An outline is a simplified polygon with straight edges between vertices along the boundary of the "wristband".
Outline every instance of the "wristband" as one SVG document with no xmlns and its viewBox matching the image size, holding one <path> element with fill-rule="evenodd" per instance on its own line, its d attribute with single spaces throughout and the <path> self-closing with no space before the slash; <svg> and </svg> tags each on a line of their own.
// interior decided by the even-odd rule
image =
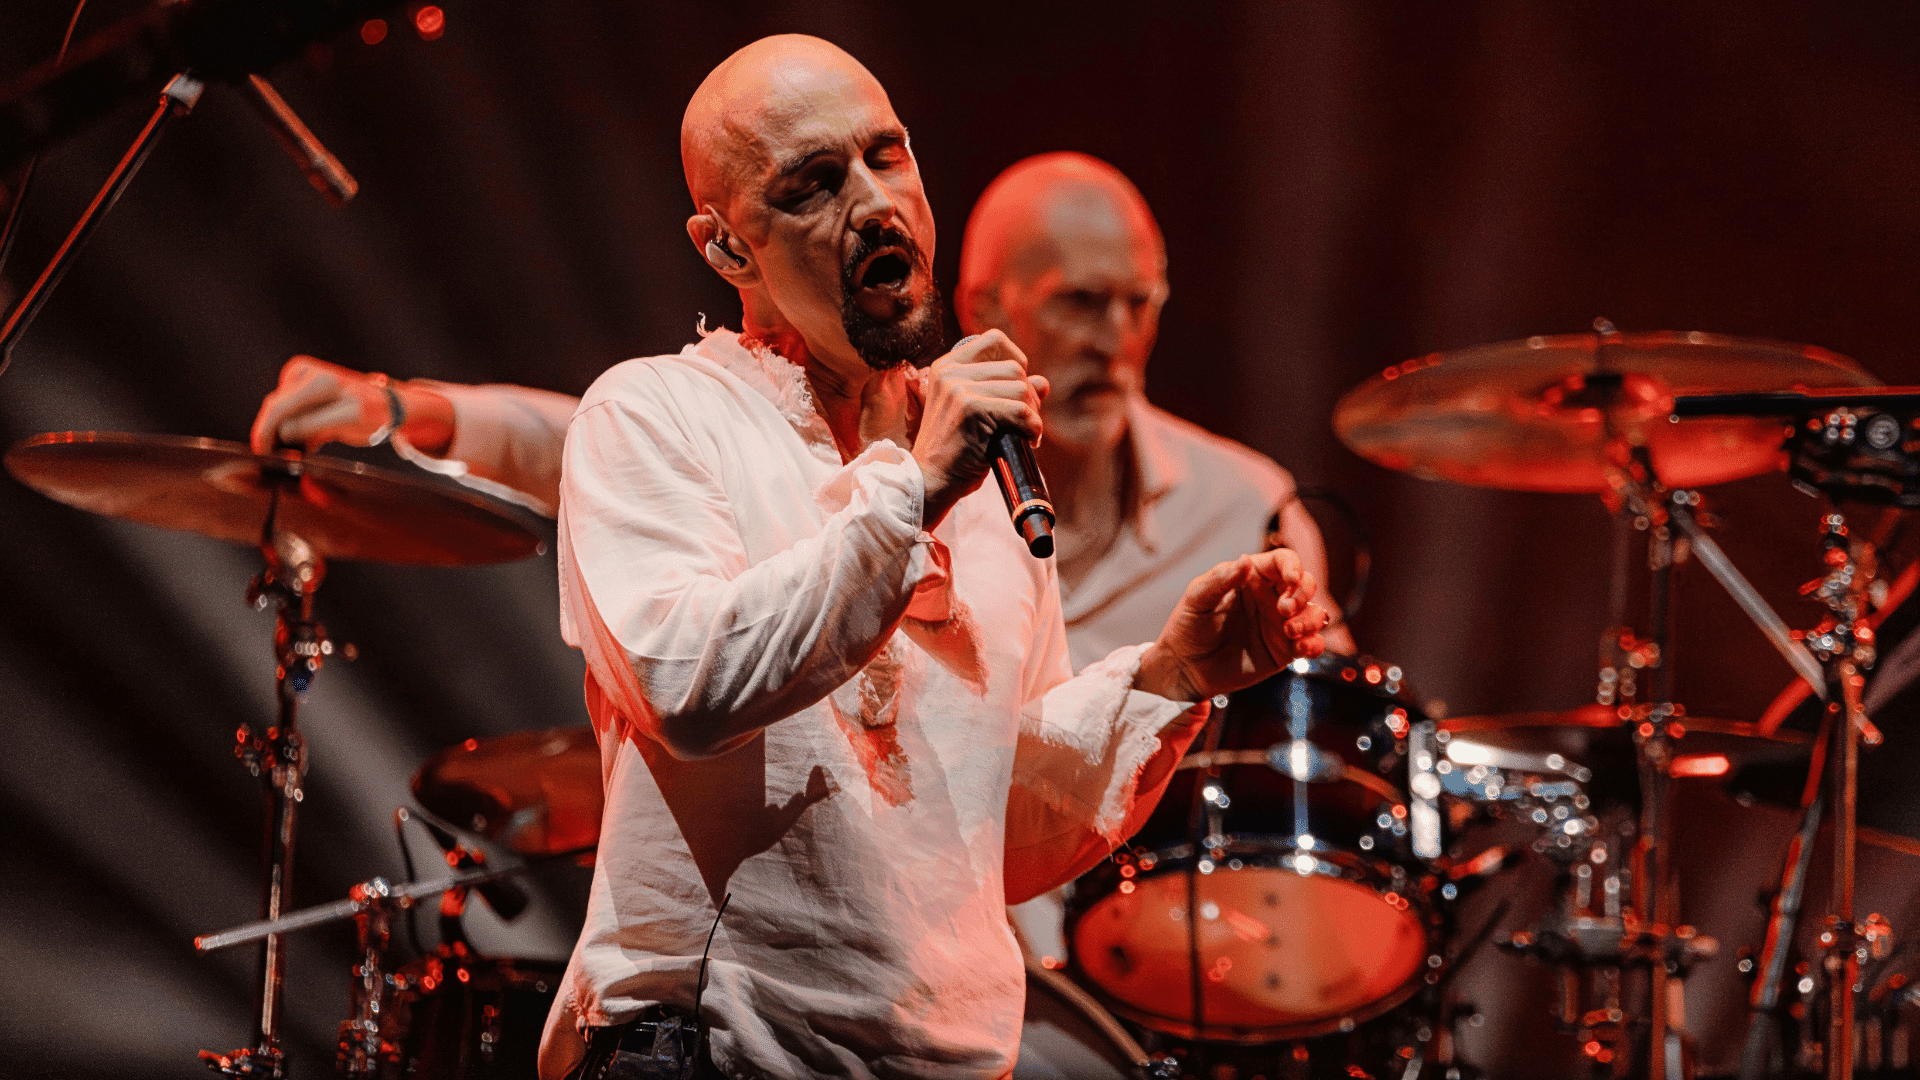
<svg viewBox="0 0 1920 1080">
<path fill-rule="evenodd" d="M 389 414 L 388 421 L 369 437 L 369 446 L 379 446 L 386 442 L 404 426 L 406 413 L 402 400 L 395 389 L 392 380 L 383 373 L 374 373 L 368 379 L 383 391 L 388 402 Z"/>
</svg>

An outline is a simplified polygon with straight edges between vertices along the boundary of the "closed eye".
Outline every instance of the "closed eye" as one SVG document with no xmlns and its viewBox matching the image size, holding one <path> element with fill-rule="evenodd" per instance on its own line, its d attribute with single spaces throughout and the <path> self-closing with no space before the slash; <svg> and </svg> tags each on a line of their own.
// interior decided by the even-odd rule
<svg viewBox="0 0 1920 1080">
<path fill-rule="evenodd" d="M 787 212 L 794 212 L 804 208 L 806 204 L 820 196 L 837 194 L 846 181 L 846 169 L 836 161 L 815 158 L 789 180 L 783 191 L 777 194 L 771 201 L 775 207 Z"/>
</svg>

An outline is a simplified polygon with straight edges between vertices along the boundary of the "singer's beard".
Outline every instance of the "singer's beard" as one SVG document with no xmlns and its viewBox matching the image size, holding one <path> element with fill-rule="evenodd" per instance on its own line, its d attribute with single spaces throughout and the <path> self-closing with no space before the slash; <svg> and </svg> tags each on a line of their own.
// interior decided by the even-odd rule
<svg viewBox="0 0 1920 1080">
<path fill-rule="evenodd" d="M 872 369 L 884 371 L 905 364 L 924 369 L 945 351 L 945 313 L 943 297 L 919 248 L 907 236 L 893 229 L 882 229 L 870 235 L 864 233 L 843 270 L 842 325 L 851 345 Z M 869 255 L 885 246 L 899 246 L 907 252 L 915 270 L 926 283 L 910 315 L 894 322 L 877 320 L 859 307 L 852 298 L 860 286 L 855 274 Z"/>
</svg>

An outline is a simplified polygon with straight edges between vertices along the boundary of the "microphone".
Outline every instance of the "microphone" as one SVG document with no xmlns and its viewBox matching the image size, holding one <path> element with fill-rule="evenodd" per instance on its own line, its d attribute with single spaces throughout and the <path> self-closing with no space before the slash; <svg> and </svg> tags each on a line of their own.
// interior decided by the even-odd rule
<svg viewBox="0 0 1920 1080">
<path fill-rule="evenodd" d="M 1056 521 L 1056 514 L 1044 481 L 1027 440 L 1017 432 L 1001 429 L 991 437 L 989 461 L 1006 503 L 1013 525 L 1034 558 L 1048 558 L 1054 554 L 1053 527 Z M 967 335 L 954 345 L 957 350 L 980 335 Z"/>
<path fill-rule="evenodd" d="M 1048 558 L 1054 554 L 1053 527 L 1057 518 L 1044 481 L 1035 461 L 1028 441 L 1019 433 L 1002 429 L 994 434 L 991 441 L 991 463 L 1015 529 L 1034 558 Z"/>
</svg>

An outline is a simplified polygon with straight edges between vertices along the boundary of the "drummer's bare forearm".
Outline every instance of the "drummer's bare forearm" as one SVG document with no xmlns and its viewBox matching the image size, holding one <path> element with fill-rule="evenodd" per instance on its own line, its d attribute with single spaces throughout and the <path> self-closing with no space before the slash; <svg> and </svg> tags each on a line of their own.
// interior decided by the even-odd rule
<svg viewBox="0 0 1920 1080">
<path fill-rule="evenodd" d="M 403 382 L 395 382 L 394 388 L 405 410 L 405 420 L 399 432 L 414 448 L 429 456 L 442 457 L 450 450 L 455 431 L 455 416 L 451 401 L 444 395 L 433 389 Z"/>
</svg>

